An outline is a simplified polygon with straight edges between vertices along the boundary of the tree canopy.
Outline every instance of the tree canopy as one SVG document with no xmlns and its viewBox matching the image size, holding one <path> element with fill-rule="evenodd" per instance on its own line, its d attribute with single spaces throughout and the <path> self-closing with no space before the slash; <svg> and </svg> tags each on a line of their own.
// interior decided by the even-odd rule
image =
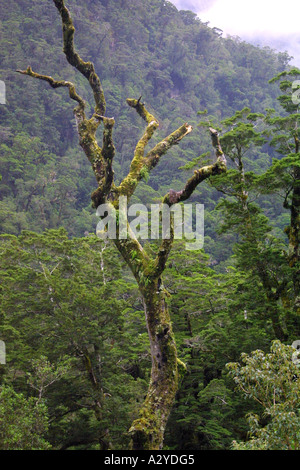
<svg viewBox="0 0 300 470">
<path fill-rule="evenodd" d="M 300 339 L 299 304 L 299 213 L 299 70 L 289 65 L 289 54 L 251 45 L 234 36 L 225 38 L 217 28 L 212 28 L 190 11 L 178 11 L 171 2 L 160 0 L 88 0 L 80 4 L 74 0 L 13 0 L 8 4 L 1 0 L 1 78 L 7 85 L 7 102 L 0 107 L 0 339 L 5 345 L 5 359 L 0 364 L 0 449 L 7 450 L 122 450 L 127 449 L 216 450 L 299 450 L 299 391 L 297 345 Z M 124 241 L 96 237 L 99 214 L 95 210 L 105 202 L 113 206 L 119 234 L 121 196 L 150 210 L 152 204 L 204 204 L 205 224 L 203 248 L 187 251 L 185 239 L 175 239 L 172 223 L 169 238 L 161 240 L 137 240 L 132 234 Z"/>
</svg>

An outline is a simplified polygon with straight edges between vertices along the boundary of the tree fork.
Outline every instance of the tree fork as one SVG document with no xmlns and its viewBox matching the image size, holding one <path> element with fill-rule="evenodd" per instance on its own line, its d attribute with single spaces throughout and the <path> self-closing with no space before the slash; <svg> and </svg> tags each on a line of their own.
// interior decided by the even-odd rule
<svg viewBox="0 0 300 470">
<path fill-rule="evenodd" d="M 71 82 L 55 81 L 52 77 L 35 73 L 29 68 L 19 73 L 47 81 L 53 88 L 68 87 L 70 97 L 78 103 L 74 111 L 76 120 L 80 144 L 92 166 L 98 185 L 91 197 L 95 208 L 105 202 L 111 202 L 118 211 L 120 196 L 125 196 L 129 199 L 134 192 L 145 171 L 149 172 L 159 163 L 160 159 L 172 146 L 177 144 L 193 130 L 187 122 L 160 142 L 145 155 L 145 148 L 159 125 L 158 121 L 146 108 L 140 99 L 128 99 L 127 104 L 137 112 L 147 124 L 145 131 L 136 146 L 128 175 L 123 180 L 118 187 L 114 186 L 112 165 L 115 152 L 112 133 L 115 119 L 105 117 L 106 104 L 100 80 L 96 73 L 92 62 L 84 62 L 73 46 L 75 29 L 69 12 L 62 0 L 52 0 L 62 17 L 63 33 L 63 49 L 69 63 L 77 69 L 88 81 L 93 92 L 95 104 L 94 113 L 90 119 L 85 118 L 85 101 L 75 92 L 75 87 Z M 171 222 L 171 238 L 162 241 L 155 258 L 151 259 L 129 229 L 129 238 L 114 240 L 115 245 L 130 268 L 137 281 L 144 302 L 146 323 L 150 342 L 152 362 L 151 378 L 147 395 L 141 409 L 139 418 L 133 422 L 130 430 L 133 450 L 151 450 L 162 448 L 165 427 L 174 401 L 180 378 L 185 368 L 184 364 L 178 359 L 174 334 L 167 303 L 168 294 L 163 286 L 162 276 L 173 242 L 173 226 Z M 187 182 L 182 191 L 170 191 L 162 200 L 169 205 L 186 200 L 201 182 L 213 175 L 219 174 L 226 171 L 226 160 L 220 145 L 218 134 L 214 129 L 210 129 L 213 147 L 216 151 L 216 163 L 196 170 L 194 174 Z M 101 123 L 103 127 L 103 140 L 101 148 L 96 140 L 96 131 Z"/>
</svg>

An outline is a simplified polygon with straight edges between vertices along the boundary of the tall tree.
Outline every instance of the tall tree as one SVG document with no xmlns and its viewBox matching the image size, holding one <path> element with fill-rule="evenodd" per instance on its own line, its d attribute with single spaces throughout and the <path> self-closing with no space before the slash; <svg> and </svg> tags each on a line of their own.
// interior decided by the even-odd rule
<svg viewBox="0 0 300 470">
<path fill-rule="evenodd" d="M 259 404 L 261 416 L 251 413 L 247 416 L 250 427 L 249 437 L 246 442 L 233 442 L 233 449 L 238 450 L 299 450 L 300 446 L 299 437 L 299 430 L 300 418 L 299 413 L 300 383 L 297 379 L 299 368 L 297 361 L 298 353 L 294 347 L 285 345 L 276 339 L 272 344 L 270 353 L 266 354 L 260 350 L 253 351 L 250 355 L 244 353 L 241 355 L 242 365 L 238 363 L 228 363 L 227 367 L 230 375 L 245 398 L 253 400 Z"/>
<path fill-rule="evenodd" d="M 106 104 L 102 85 L 92 62 L 83 60 L 74 47 L 74 38 L 75 28 L 69 12 L 63 0 L 53 0 L 62 18 L 64 52 L 69 63 L 79 71 L 89 82 L 94 98 L 94 111 L 91 118 L 86 117 L 86 103 L 77 92 L 73 83 L 62 80 L 58 81 L 47 75 L 42 75 L 33 71 L 31 67 L 17 72 L 48 82 L 52 88 L 66 87 L 69 91 L 70 98 L 77 102 L 74 112 L 78 130 L 79 142 L 92 166 L 98 185 L 91 197 L 93 205 L 96 209 L 103 204 L 109 204 L 120 215 L 120 198 L 125 197 L 129 200 L 141 179 L 157 165 L 164 154 L 192 131 L 192 127 L 186 123 L 165 138 L 145 154 L 146 147 L 159 125 L 158 121 L 146 108 L 140 99 L 127 99 L 127 103 L 147 124 L 144 134 L 137 143 L 128 174 L 117 187 L 114 182 L 113 160 L 115 153 L 113 138 L 114 119 L 105 116 Z M 151 257 L 134 235 L 127 222 L 127 239 L 120 238 L 119 216 L 117 219 L 117 228 L 114 243 L 130 268 L 137 282 L 143 299 L 147 326 L 150 342 L 152 362 L 151 377 L 148 393 L 140 411 L 140 417 L 132 423 L 130 430 L 133 450 L 162 448 L 165 426 L 176 395 L 180 373 L 184 370 L 184 365 L 178 358 L 167 302 L 167 293 L 162 284 L 162 277 L 174 238 L 174 226 L 172 220 L 169 238 L 162 239 L 155 257 Z M 217 131 L 210 129 L 213 147 L 216 151 L 216 163 L 197 169 L 181 191 L 170 190 L 163 198 L 163 203 L 170 207 L 174 204 L 182 202 L 189 198 L 199 183 L 210 177 L 226 171 L 226 160 L 220 145 Z M 101 147 L 97 141 L 96 132 L 101 124 L 103 125 L 103 140 Z"/>
<path fill-rule="evenodd" d="M 257 196 L 255 192 L 255 182 L 258 176 L 252 171 L 247 171 L 250 163 L 254 166 L 250 158 L 256 156 L 257 149 L 266 142 L 265 116 L 260 113 L 252 113 L 248 107 L 236 112 L 231 118 L 221 121 L 224 131 L 220 139 L 222 147 L 233 167 L 224 175 L 217 179 L 210 180 L 214 186 L 226 196 L 219 204 L 218 208 L 222 209 L 225 216 L 225 221 L 220 230 L 222 232 L 234 231 L 239 236 L 234 248 L 237 266 L 245 275 L 253 290 L 252 302 L 259 297 L 258 292 L 262 290 L 264 297 L 264 314 L 271 322 L 275 337 L 281 341 L 286 340 L 288 335 L 285 324 L 281 317 L 282 309 L 282 298 L 286 293 L 290 271 L 286 265 L 283 243 L 274 237 L 269 221 L 261 209 L 254 201 Z"/>
<path fill-rule="evenodd" d="M 290 211 L 290 224 L 286 231 L 289 240 L 288 259 L 289 265 L 293 272 L 293 309 L 299 317 L 300 310 L 300 196 L 300 137 L 299 124 L 300 120 L 299 109 L 300 102 L 299 97 L 300 73 L 300 69 L 294 68 L 290 70 L 282 72 L 273 78 L 269 83 L 279 82 L 279 87 L 282 93 L 278 99 L 284 111 L 283 115 L 274 115 L 274 110 L 269 110 L 266 120 L 272 129 L 272 136 L 271 145 L 278 151 L 279 158 L 273 160 L 271 168 L 263 176 L 260 181 L 261 188 L 266 192 L 278 192 L 284 197 L 283 206 Z"/>
</svg>

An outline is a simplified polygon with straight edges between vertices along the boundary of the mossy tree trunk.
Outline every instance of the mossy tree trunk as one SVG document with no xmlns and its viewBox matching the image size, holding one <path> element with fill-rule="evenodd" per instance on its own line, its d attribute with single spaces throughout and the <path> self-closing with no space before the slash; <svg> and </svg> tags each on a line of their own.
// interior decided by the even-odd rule
<svg viewBox="0 0 300 470">
<path fill-rule="evenodd" d="M 86 117 L 84 100 L 77 94 L 73 83 L 66 81 L 56 81 L 51 76 L 43 75 L 33 72 L 31 67 L 17 72 L 48 82 L 52 88 L 67 87 L 71 98 L 78 103 L 74 111 L 76 120 L 80 144 L 92 166 L 98 186 L 91 196 L 95 209 L 105 203 L 110 203 L 119 211 L 120 196 L 126 196 L 128 201 L 145 173 L 149 173 L 159 162 L 161 157 L 173 146 L 177 144 L 193 130 L 186 122 L 145 154 L 145 148 L 159 125 L 155 117 L 148 112 L 141 99 L 128 99 L 127 104 L 137 112 L 146 123 L 146 129 L 136 146 L 128 175 L 123 180 L 118 187 L 114 183 L 113 160 L 115 152 L 113 137 L 114 118 L 105 117 L 106 106 L 102 85 L 92 62 L 85 62 L 76 51 L 74 47 L 74 36 L 75 30 L 71 16 L 63 0 L 52 0 L 62 17 L 63 35 L 63 48 L 68 62 L 80 72 L 88 81 L 93 92 L 95 105 L 93 114 L 90 119 Z M 174 401 L 180 376 L 185 368 L 184 364 L 178 359 L 175 340 L 167 302 L 168 294 L 163 286 L 162 275 L 172 246 L 174 234 L 171 222 L 170 237 L 162 240 L 156 256 L 150 257 L 128 227 L 128 236 L 125 240 L 117 236 L 114 243 L 135 276 L 144 302 L 146 323 L 149 336 L 152 361 L 151 378 L 147 395 L 140 411 L 139 418 L 133 422 L 130 430 L 133 450 L 145 450 L 162 449 L 165 426 Z M 184 201 L 189 198 L 199 183 L 210 177 L 226 171 L 226 160 L 219 142 L 218 134 L 214 129 L 210 129 L 213 146 L 216 151 L 216 163 L 197 169 L 181 191 L 171 191 L 163 197 L 163 202 L 169 206 Z M 103 128 L 102 146 L 97 143 L 96 132 L 101 124 Z"/>
</svg>

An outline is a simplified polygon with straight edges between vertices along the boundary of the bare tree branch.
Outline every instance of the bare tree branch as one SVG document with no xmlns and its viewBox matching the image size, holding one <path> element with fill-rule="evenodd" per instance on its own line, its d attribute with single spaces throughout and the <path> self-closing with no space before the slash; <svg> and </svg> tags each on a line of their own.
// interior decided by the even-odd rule
<svg viewBox="0 0 300 470">
<path fill-rule="evenodd" d="M 131 163 L 129 174 L 124 179 L 121 183 L 118 189 L 121 195 L 124 194 L 130 197 L 134 192 L 138 183 L 143 177 L 143 170 L 149 172 L 160 162 L 160 157 L 166 153 L 173 145 L 177 145 L 184 137 L 192 131 L 192 126 L 185 124 L 168 136 L 144 156 L 145 148 L 153 135 L 159 124 L 155 117 L 150 113 L 148 112 L 143 103 L 141 103 L 141 97 L 137 100 L 133 99 L 127 99 L 128 105 L 136 110 L 137 112 L 148 124 L 144 133 L 137 145 L 134 153 L 134 157 Z"/>
<path fill-rule="evenodd" d="M 55 89 L 61 87 L 68 87 L 69 91 L 70 98 L 76 101 L 79 105 L 79 109 L 82 114 L 83 118 L 85 118 L 84 112 L 85 106 L 85 101 L 78 95 L 76 91 L 75 86 L 72 82 L 60 80 L 60 81 L 55 80 L 50 76 L 44 75 L 37 73 L 33 72 L 31 67 L 29 65 L 26 70 L 18 70 L 15 72 L 25 75 L 42 80 L 47 81 L 51 87 Z"/>
<path fill-rule="evenodd" d="M 89 82 L 93 92 L 96 106 L 95 107 L 95 113 L 102 115 L 105 115 L 106 105 L 103 89 L 99 78 L 95 71 L 94 64 L 91 62 L 85 62 L 76 51 L 74 47 L 74 40 L 75 28 L 71 17 L 68 10 L 65 5 L 63 0 L 53 0 L 55 5 L 61 16 L 63 28 L 63 49 L 69 63 L 77 69 Z"/>
<path fill-rule="evenodd" d="M 218 132 L 210 127 L 210 131 L 213 147 L 215 148 L 217 160 L 214 164 L 206 166 L 194 171 L 194 175 L 188 180 L 183 190 L 179 191 L 170 190 L 168 194 L 165 195 L 163 202 L 169 205 L 169 206 L 187 200 L 192 194 L 198 185 L 203 181 L 212 176 L 220 174 L 226 171 L 226 159 L 221 147 L 219 139 Z"/>
<path fill-rule="evenodd" d="M 75 30 L 73 22 L 63 0 L 52 0 L 61 15 L 63 30 L 63 49 L 69 64 L 76 68 L 88 81 L 93 92 L 95 104 L 94 113 L 89 120 L 85 115 L 85 102 L 76 92 L 75 87 L 71 82 L 55 80 L 49 76 L 35 73 L 29 66 L 25 71 L 18 70 L 19 73 L 43 80 L 48 82 L 52 88 L 67 87 L 71 98 L 79 104 L 74 110 L 79 138 L 79 142 L 92 166 L 99 187 L 91 195 L 95 209 L 105 202 L 111 202 L 116 210 L 120 209 L 120 196 L 124 195 L 128 198 L 133 194 L 139 181 L 157 165 L 164 154 L 192 131 L 192 126 L 185 123 L 155 146 L 145 155 L 145 149 L 159 125 L 158 121 L 146 108 L 140 99 L 128 99 L 127 104 L 134 109 L 146 123 L 146 129 L 136 145 L 129 172 L 118 187 L 114 186 L 112 165 L 115 152 L 113 136 L 114 119 L 105 117 L 106 105 L 102 85 L 92 62 L 85 62 L 76 51 L 74 47 L 74 38 Z M 151 376 L 148 392 L 140 412 L 140 417 L 134 421 L 130 429 L 133 449 L 140 450 L 161 449 L 165 427 L 178 388 L 179 378 L 183 372 L 184 366 L 177 356 L 176 345 L 171 322 L 165 290 L 161 288 L 161 278 L 174 240 L 174 220 L 171 218 L 170 237 L 164 237 L 155 258 L 151 258 L 136 238 L 127 220 L 128 238 L 117 237 L 114 242 L 136 279 L 144 302 L 146 320 L 150 343 L 152 363 Z M 218 133 L 210 128 L 212 143 L 216 151 L 217 160 L 214 164 L 198 169 L 187 182 L 182 191 L 170 191 L 162 201 L 170 205 L 186 200 L 193 192 L 198 184 L 210 176 L 226 171 L 226 160 L 220 145 Z M 104 124 L 102 146 L 97 143 L 96 132 L 100 124 Z M 117 221 L 117 229 L 120 233 L 120 225 Z"/>
</svg>

